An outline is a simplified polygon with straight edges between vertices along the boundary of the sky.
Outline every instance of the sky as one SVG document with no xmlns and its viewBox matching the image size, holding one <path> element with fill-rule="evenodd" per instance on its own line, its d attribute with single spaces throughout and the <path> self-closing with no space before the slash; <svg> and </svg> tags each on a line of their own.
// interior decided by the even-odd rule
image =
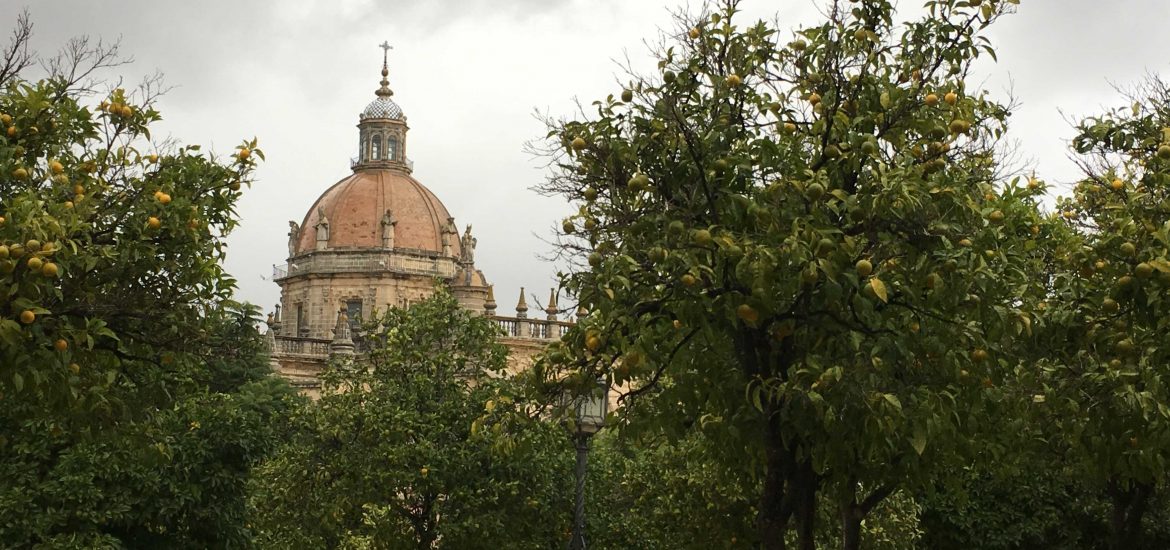
<svg viewBox="0 0 1170 550">
<path fill-rule="evenodd" d="M 330 185 L 349 174 L 349 159 L 356 154 L 358 113 L 375 96 L 382 60 L 381 42 L 390 41 L 390 83 L 409 121 L 408 149 L 416 177 L 442 200 L 460 227 L 472 223 L 478 240 L 476 263 L 495 287 L 501 315 L 509 312 L 523 286 L 542 303 L 555 283 L 556 266 L 544 260 L 554 228 L 572 209 L 560 199 L 539 196 L 530 189 L 545 179 L 544 161 L 525 152 L 524 145 L 546 134 L 537 112 L 559 118 L 575 116 L 577 105 L 620 92 L 626 63 L 640 74 L 655 70 L 647 42 L 674 28 L 672 13 L 699 7 L 698 3 L 639 0 L 483 0 L 383 1 L 285 0 L 270 3 L 208 0 L 193 2 L 58 0 L 27 5 L 35 26 L 33 48 L 49 55 L 75 35 L 121 40 L 121 52 L 135 61 L 117 70 L 129 84 L 158 71 L 173 88 L 156 104 L 164 118 L 153 133 L 229 154 L 241 140 L 257 137 L 267 157 L 237 207 L 243 224 L 228 237 L 227 270 L 238 279 L 238 298 L 272 309 L 280 290 L 270 279 L 273 265 L 286 261 L 288 220 L 300 221 L 314 200 Z M 1000 61 L 979 64 L 976 83 L 1000 97 L 1014 96 L 1021 104 L 1010 122 L 1020 157 L 1049 182 L 1071 182 L 1078 174 L 1066 155 L 1071 119 L 1122 104 L 1115 87 L 1134 84 L 1149 73 L 1170 74 L 1169 2 L 1161 0 L 1022 0 L 1019 11 L 990 29 Z M 783 30 L 817 23 L 824 0 L 743 0 L 744 22 L 777 17 Z M 19 1 L 0 2 L 0 21 L 11 25 L 22 6 Z M 902 19 L 921 14 L 921 0 L 900 1 Z"/>
</svg>

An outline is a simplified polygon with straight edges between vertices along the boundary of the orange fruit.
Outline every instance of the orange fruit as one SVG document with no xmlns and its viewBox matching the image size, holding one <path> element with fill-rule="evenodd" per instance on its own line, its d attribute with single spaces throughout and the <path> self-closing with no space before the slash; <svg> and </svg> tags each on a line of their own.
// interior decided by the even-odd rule
<svg viewBox="0 0 1170 550">
<path fill-rule="evenodd" d="M 586 348 L 591 352 L 595 352 L 599 349 L 601 345 L 601 341 L 599 337 L 595 335 L 592 335 L 586 338 Z"/>
<path fill-rule="evenodd" d="M 25 310 L 20 313 L 19 320 L 24 324 L 30 324 L 34 322 L 36 318 L 35 313 L 30 310 Z"/>
<path fill-rule="evenodd" d="M 863 259 L 856 262 L 855 267 L 857 272 L 860 277 L 866 277 L 870 275 L 873 270 L 873 265 L 869 260 Z"/>
<path fill-rule="evenodd" d="M 736 313 L 738 317 L 746 323 L 753 326 L 759 319 L 759 313 L 751 306 L 747 304 L 742 304 L 737 307 Z"/>
</svg>

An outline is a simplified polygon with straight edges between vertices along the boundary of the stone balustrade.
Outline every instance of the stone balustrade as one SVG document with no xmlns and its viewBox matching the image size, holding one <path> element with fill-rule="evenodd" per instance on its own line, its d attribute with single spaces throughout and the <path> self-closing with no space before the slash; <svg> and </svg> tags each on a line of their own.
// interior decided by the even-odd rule
<svg viewBox="0 0 1170 550">
<path fill-rule="evenodd" d="M 331 340 L 327 339 L 300 337 L 275 335 L 275 344 L 274 355 L 297 355 L 317 357 L 327 357 L 329 354 L 329 348 Z"/>
<path fill-rule="evenodd" d="M 503 330 L 505 340 L 524 340 L 536 343 L 559 340 L 573 324 L 566 321 L 491 316 L 490 318 Z M 286 356 L 297 356 L 319 360 L 323 362 L 329 357 L 331 340 L 330 339 L 275 335 L 273 339 L 273 355 L 277 357 Z M 359 339 L 356 346 L 359 354 L 365 350 Z"/>
<path fill-rule="evenodd" d="M 273 279 L 277 281 L 296 276 L 314 274 L 356 273 L 396 273 L 448 278 L 453 277 L 458 269 L 457 259 L 428 252 L 405 249 L 399 249 L 380 251 L 349 251 L 329 249 L 330 254 L 317 254 L 312 252 L 294 258 L 287 264 L 273 266 Z"/>
<path fill-rule="evenodd" d="M 543 340 L 559 340 L 573 323 L 564 321 L 492 316 L 492 318 L 503 331 L 507 337 L 516 338 L 525 338 Z"/>
</svg>

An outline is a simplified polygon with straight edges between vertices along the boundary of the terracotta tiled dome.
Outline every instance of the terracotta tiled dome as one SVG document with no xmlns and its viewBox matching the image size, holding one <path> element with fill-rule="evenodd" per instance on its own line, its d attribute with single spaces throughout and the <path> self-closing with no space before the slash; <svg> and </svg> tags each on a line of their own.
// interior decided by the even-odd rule
<svg viewBox="0 0 1170 550">
<path fill-rule="evenodd" d="M 404 171 L 393 169 L 357 170 L 356 172 L 333 185 L 321 195 L 309 210 L 301 226 L 302 230 L 296 248 L 296 255 L 315 250 L 319 212 L 323 212 L 329 223 L 328 250 L 344 249 L 382 248 L 382 220 L 388 209 L 396 220 L 394 247 L 443 253 L 442 230 L 450 216 L 446 208 L 434 194 Z M 458 235 L 453 235 L 450 241 L 451 255 L 457 257 L 461 254 Z"/>
</svg>

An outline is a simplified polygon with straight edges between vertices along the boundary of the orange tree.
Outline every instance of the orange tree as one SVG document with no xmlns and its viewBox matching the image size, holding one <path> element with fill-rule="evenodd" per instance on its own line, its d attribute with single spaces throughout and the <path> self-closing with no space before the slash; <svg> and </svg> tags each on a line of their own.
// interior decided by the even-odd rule
<svg viewBox="0 0 1170 550">
<path fill-rule="evenodd" d="M 636 79 L 620 94 L 597 101 L 595 115 L 549 124 L 553 173 L 540 190 L 575 201 L 580 211 L 563 222 L 563 252 L 589 265 L 564 276 L 562 283 L 589 313 L 538 366 L 535 376 L 585 387 L 599 374 L 625 390 L 624 402 L 655 401 L 640 423 L 675 431 L 703 423 L 731 449 L 746 449 L 741 467 L 756 467 L 764 483 L 756 506 L 758 538 L 765 548 L 782 548 L 793 524 L 801 548 L 812 548 L 817 495 L 830 497 L 839 511 L 844 548 L 858 547 L 862 520 L 885 496 L 920 481 L 963 450 L 966 436 L 978 427 L 980 403 L 1000 397 L 1000 345 L 1030 328 L 1032 316 L 1012 286 L 1027 274 L 1040 231 L 1033 198 L 1044 191 L 1038 182 L 1003 181 L 995 150 L 1009 111 L 964 83 L 973 58 L 994 54 L 981 32 L 1015 2 L 928 1 L 923 19 L 897 24 L 890 2 L 832 2 L 825 23 L 798 31 L 790 42 L 764 22 L 741 28 L 735 24 L 736 2 L 682 25 L 660 50 L 659 74 Z"/>
<path fill-rule="evenodd" d="M 71 42 L 72 64 L 48 63 L 54 77 L 34 82 L 5 71 L 0 92 L 0 480 L 0 538 L 15 545 L 221 546 L 247 540 L 243 517 L 243 480 L 250 465 L 272 441 L 266 424 L 285 396 L 279 385 L 263 380 L 267 366 L 254 308 L 231 303 L 234 280 L 223 271 L 224 237 L 237 224 L 233 208 L 260 152 L 250 142 L 240 146 L 227 161 L 215 160 L 195 147 L 151 147 L 148 125 L 160 118 L 148 100 L 117 89 L 86 107 L 83 77 L 109 61 L 112 51 Z M 17 68 L 29 64 L 18 52 L 26 31 L 6 52 Z"/>
<path fill-rule="evenodd" d="M 1075 186 L 1073 195 L 1058 204 L 1064 238 L 1048 284 L 1051 295 L 1040 352 L 1045 367 L 1028 378 L 1038 383 L 1035 408 L 1045 421 L 1041 423 L 1084 478 L 1109 497 L 1112 548 L 1148 547 L 1150 541 L 1143 539 L 1143 517 L 1157 491 L 1167 485 L 1166 469 L 1170 456 L 1170 390 L 1168 386 L 1170 352 L 1164 336 L 1170 321 L 1170 180 L 1170 87 L 1154 78 L 1130 97 L 1132 105 L 1081 121 L 1073 146 L 1086 177 Z"/>
<path fill-rule="evenodd" d="M 303 430 L 258 470 L 253 482 L 254 522 L 260 545 L 277 548 L 371 547 L 399 549 L 462 548 L 552 548 L 567 540 L 571 454 L 561 426 L 527 422 L 505 432 L 506 423 L 494 421 L 514 410 L 510 380 L 505 375 L 507 349 L 496 341 L 500 330 L 492 321 L 463 309 L 449 290 L 440 287 L 434 295 L 407 308 L 393 308 L 374 315 L 365 333 L 369 351 L 359 357 L 336 360 L 322 376 L 322 398 L 297 411 Z"/>
</svg>

